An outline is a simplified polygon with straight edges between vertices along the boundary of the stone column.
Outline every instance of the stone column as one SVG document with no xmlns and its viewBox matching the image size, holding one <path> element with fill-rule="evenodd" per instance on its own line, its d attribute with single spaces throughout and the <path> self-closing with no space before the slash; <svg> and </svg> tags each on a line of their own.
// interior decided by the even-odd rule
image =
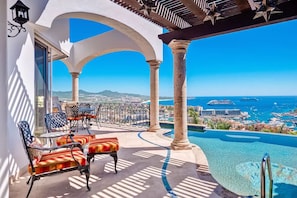
<svg viewBox="0 0 297 198">
<path fill-rule="evenodd" d="M 152 61 L 147 61 L 150 65 L 150 127 L 148 130 L 148 131 L 155 132 L 159 130 L 160 130 L 159 117 L 159 69 L 160 61 L 154 60 L 150 60 Z"/>
<path fill-rule="evenodd" d="M 174 139 L 171 144 L 171 148 L 175 150 L 179 150 L 192 149 L 188 139 L 187 122 L 187 104 L 186 81 L 186 51 L 190 41 L 184 40 L 172 40 L 169 44 L 170 48 L 171 47 L 174 58 Z"/>
<path fill-rule="evenodd" d="M 72 77 L 72 101 L 77 102 L 79 101 L 79 80 L 78 76 L 79 78 L 79 73 L 77 72 L 73 72 L 71 73 Z"/>
</svg>

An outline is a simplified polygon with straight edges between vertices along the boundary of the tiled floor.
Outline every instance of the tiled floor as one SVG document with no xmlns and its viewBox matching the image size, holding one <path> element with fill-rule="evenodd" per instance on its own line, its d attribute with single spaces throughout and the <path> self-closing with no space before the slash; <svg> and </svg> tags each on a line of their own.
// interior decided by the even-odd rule
<svg viewBox="0 0 297 198">
<path fill-rule="evenodd" d="M 78 171 L 74 171 L 53 176 L 43 178 L 39 181 L 35 181 L 31 192 L 30 197 L 43 198 L 43 197 L 56 198 L 76 197 L 81 198 L 87 197 L 94 198 L 130 198 L 134 197 L 149 198 L 147 197 L 161 198 L 178 197 L 182 198 L 231 197 L 240 197 L 223 189 L 211 176 L 208 170 L 207 161 L 202 151 L 197 147 L 193 147 L 193 150 L 178 151 L 170 150 L 170 146 L 171 140 L 163 137 L 158 133 L 147 132 L 143 129 L 139 128 L 127 129 L 104 126 L 99 129 L 95 126 L 90 129 L 98 137 L 118 137 L 120 145 L 120 149 L 118 153 L 119 158 L 117 167 L 118 173 L 115 174 L 113 168 L 113 158 L 108 155 L 97 155 L 94 162 L 91 163 L 91 174 L 90 183 L 91 191 L 87 191 L 84 175 L 80 175 Z M 10 198 L 21 198 L 25 197 L 29 186 L 25 184 L 29 175 L 25 175 L 20 178 L 21 179 L 10 185 Z M 79 132 L 84 134 L 84 131 Z"/>
</svg>

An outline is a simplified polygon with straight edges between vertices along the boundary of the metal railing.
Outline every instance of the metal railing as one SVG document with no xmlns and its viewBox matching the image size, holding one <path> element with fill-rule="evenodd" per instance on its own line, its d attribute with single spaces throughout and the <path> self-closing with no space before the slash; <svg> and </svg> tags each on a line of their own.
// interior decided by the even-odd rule
<svg viewBox="0 0 297 198">
<path fill-rule="evenodd" d="M 272 198 L 273 190 L 273 181 L 271 167 L 270 157 L 268 153 L 265 153 L 263 159 L 262 157 L 261 170 L 261 198 L 266 198 L 266 164 L 268 169 L 269 183 L 269 198 Z"/>
<path fill-rule="evenodd" d="M 149 110 L 149 106 L 148 104 L 136 103 L 101 103 L 101 107 L 99 115 L 100 117 L 100 123 L 115 124 L 120 126 L 124 125 L 135 126 L 149 126 L 150 115 Z"/>
</svg>

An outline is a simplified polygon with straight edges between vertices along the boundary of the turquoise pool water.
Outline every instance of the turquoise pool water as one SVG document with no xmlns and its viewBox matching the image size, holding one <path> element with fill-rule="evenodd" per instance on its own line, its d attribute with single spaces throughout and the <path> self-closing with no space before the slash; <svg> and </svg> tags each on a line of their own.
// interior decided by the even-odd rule
<svg viewBox="0 0 297 198">
<path fill-rule="evenodd" d="M 209 164 L 209 168 L 214 178 L 222 185 L 226 188 L 242 196 L 252 196 L 259 197 L 260 189 L 260 170 L 261 160 L 266 152 L 270 155 L 274 185 L 273 184 L 274 197 L 285 198 L 293 198 L 297 197 L 297 136 L 295 136 L 255 132 L 229 131 L 224 131 L 208 130 L 210 131 L 203 132 L 189 131 L 188 135 L 190 142 L 199 146 L 204 152 L 207 158 Z"/>
</svg>

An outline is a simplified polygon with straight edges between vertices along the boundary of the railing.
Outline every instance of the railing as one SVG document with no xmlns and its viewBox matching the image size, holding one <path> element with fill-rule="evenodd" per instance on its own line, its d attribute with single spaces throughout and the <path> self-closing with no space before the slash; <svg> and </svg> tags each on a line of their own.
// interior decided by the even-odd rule
<svg viewBox="0 0 297 198">
<path fill-rule="evenodd" d="M 273 190 L 273 181 L 271 167 L 270 157 L 268 153 L 265 153 L 263 159 L 262 157 L 261 170 L 261 198 L 266 198 L 266 164 L 268 169 L 269 183 L 269 198 L 272 198 Z"/>
<path fill-rule="evenodd" d="M 115 124 L 120 126 L 124 125 L 133 126 L 149 126 L 150 115 L 149 114 L 149 104 L 135 103 L 101 103 L 101 107 L 99 115 L 100 117 L 100 123 Z"/>
<path fill-rule="evenodd" d="M 98 103 L 90 102 L 85 102 L 83 101 L 79 103 L 71 101 L 66 103 L 66 101 L 61 103 L 61 107 L 60 108 L 62 111 L 66 111 L 66 105 L 70 104 L 71 105 L 90 104 L 96 110 L 100 103 L 101 107 L 99 113 L 99 119 L 100 123 L 113 124 L 113 125 L 124 126 L 149 127 L 150 117 L 150 105 L 145 103 L 118 103 L 102 102 Z M 159 119 L 160 123 L 165 125 L 169 124 L 173 124 L 174 118 L 174 106 L 166 106 L 159 105 Z M 195 130 L 203 130 L 205 125 L 201 124 L 199 127 L 197 124 L 197 120 L 194 119 L 199 117 L 198 113 L 195 111 L 196 114 L 192 114 L 191 112 L 188 112 L 187 122 L 191 125 L 195 126 Z M 189 107 L 189 109 L 194 107 Z"/>
</svg>

